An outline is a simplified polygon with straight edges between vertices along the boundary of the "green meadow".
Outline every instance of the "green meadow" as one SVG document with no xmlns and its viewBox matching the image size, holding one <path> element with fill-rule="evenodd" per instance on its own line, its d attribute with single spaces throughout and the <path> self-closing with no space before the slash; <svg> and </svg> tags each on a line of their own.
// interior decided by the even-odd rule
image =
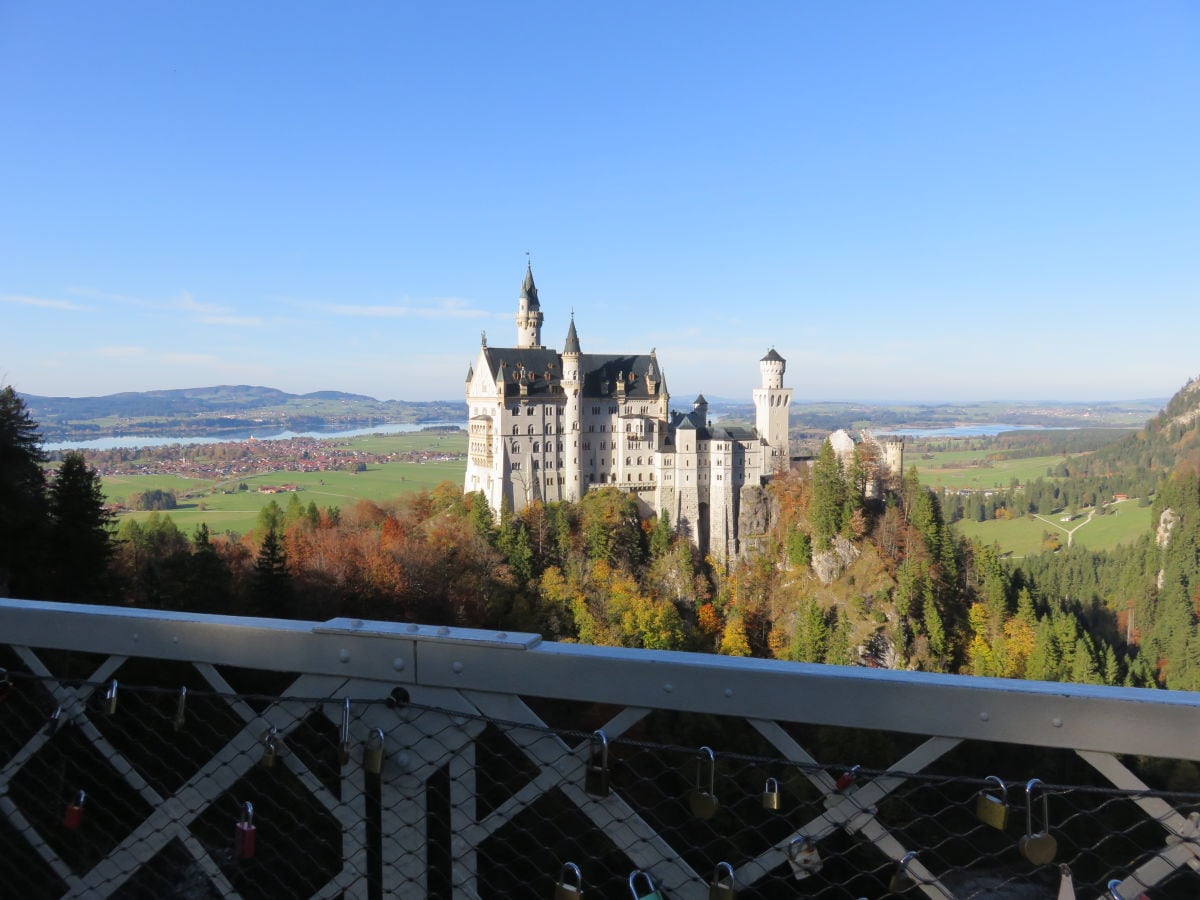
<svg viewBox="0 0 1200 900">
<path fill-rule="evenodd" d="M 981 490 L 992 488 L 1007 488 L 1014 479 L 1023 484 L 1040 477 L 1046 477 L 1049 469 L 1063 461 L 1061 454 L 1020 459 L 988 461 L 986 465 L 979 465 L 992 451 L 984 450 L 935 452 L 929 460 L 905 450 L 905 466 L 915 466 L 922 484 L 934 488 Z"/>
<path fill-rule="evenodd" d="M 1048 532 L 1058 536 L 1064 549 L 1067 543 L 1067 533 L 1060 528 L 1072 529 L 1079 526 L 1073 535 L 1073 545 L 1096 551 L 1108 550 L 1134 541 L 1150 530 L 1152 518 L 1151 506 L 1139 506 L 1134 499 L 1110 505 L 1106 515 L 1093 517 L 1086 522 L 1086 514 L 1069 523 L 1062 523 L 1058 515 L 1050 515 L 1042 519 L 1024 516 L 1009 520 L 993 520 L 985 522 L 961 521 L 954 524 L 955 531 L 964 536 L 978 540 L 986 545 L 995 544 L 1004 552 L 1020 557 L 1042 552 L 1044 535 Z"/>
<path fill-rule="evenodd" d="M 175 490 L 180 502 L 176 509 L 159 513 L 170 517 L 183 532 L 189 535 L 203 522 L 213 534 L 229 532 L 241 534 L 253 528 L 260 510 L 273 500 L 281 506 L 289 504 L 292 493 L 260 494 L 260 488 L 294 483 L 300 490 L 295 494 L 306 507 L 312 501 L 320 508 L 331 507 L 348 508 L 363 498 L 382 503 L 409 493 L 426 490 L 447 479 L 461 485 L 466 466 L 465 460 L 373 463 L 363 472 L 330 471 L 306 473 L 281 470 L 259 475 L 209 480 L 185 478 L 170 475 L 106 476 L 101 481 L 108 500 L 125 502 L 130 495 L 152 489 Z M 339 445 L 381 454 L 402 453 L 418 450 L 436 450 L 451 453 L 466 451 L 466 436 L 415 433 L 399 435 L 371 435 L 339 441 Z M 137 511 L 123 514 L 121 518 L 145 519 L 153 513 Z M 236 490 L 243 481 L 248 490 Z"/>
</svg>

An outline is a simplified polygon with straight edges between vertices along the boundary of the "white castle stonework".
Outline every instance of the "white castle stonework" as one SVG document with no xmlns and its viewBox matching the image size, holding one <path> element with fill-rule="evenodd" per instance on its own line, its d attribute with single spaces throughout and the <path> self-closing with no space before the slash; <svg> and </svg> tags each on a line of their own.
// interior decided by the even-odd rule
<svg viewBox="0 0 1200 900">
<path fill-rule="evenodd" d="M 542 315 L 532 272 L 528 269 L 518 302 L 516 347 L 489 347 L 485 336 L 466 380 L 470 445 L 464 492 L 482 492 L 497 513 L 505 502 L 516 512 L 534 501 L 577 501 L 589 490 L 611 485 L 635 495 L 646 512 L 666 513 L 676 530 L 688 535 L 701 550 L 723 559 L 736 555 L 745 543 L 766 530 L 764 483 L 789 465 L 788 427 L 792 390 L 782 386 L 786 362 L 773 348 L 760 362 L 761 386 L 755 389 L 756 428 L 724 427 L 708 422 L 706 399 L 699 395 L 688 412 L 674 412 L 656 353 L 584 354 L 572 317 L 562 352 L 541 345 Z"/>
</svg>

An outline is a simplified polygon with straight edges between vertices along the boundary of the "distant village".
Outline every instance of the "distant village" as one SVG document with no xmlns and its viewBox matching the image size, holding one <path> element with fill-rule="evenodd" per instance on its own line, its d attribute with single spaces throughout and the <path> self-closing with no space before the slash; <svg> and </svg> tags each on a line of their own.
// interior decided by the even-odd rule
<svg viewBox="0 0 1200 900">
<path fill-rule="evenodd" d="M 100 476 L 169 475 L 200 479 L 230 479 L 275 472 L 364 471 L 368 466 L 393 462 L 417 463 L 465 459 L 465 453 L 428 449 L 377 454 L 310 437 L 299 437 L 288 439 L 253 439 L 197 445 L 173 445 L 86 451 L 85 457 Z"/>
</svg>

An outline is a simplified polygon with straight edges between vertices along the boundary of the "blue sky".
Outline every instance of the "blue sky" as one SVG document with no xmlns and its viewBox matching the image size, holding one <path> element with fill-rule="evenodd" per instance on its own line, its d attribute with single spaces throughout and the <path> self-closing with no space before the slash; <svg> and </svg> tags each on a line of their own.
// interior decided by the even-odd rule
<svg viewBox="0 0 1200 900">
<path fill-rule="evenodd" d="M 584 352 L 658 351 L 672 394 L 745 397 L 758 380 L 757 361 L 771 345 L 789 360 L 785 382 L 809 400 L 1126 399 L 1169 395 L 1200 368 L 1200 7 L 1191 2 L 782 2 L 97 3 L 0 1 L 0 380 L 30 394 L 76 396 L 240 382 L 299 392 L 340 389 L 387 399 L 457 399 L 483 330 L 494 347 L 513 344 L 515 304 L 529 251 L 543 304 L 545 343 L 560 347 L 573 309 Z"/>
</svg>

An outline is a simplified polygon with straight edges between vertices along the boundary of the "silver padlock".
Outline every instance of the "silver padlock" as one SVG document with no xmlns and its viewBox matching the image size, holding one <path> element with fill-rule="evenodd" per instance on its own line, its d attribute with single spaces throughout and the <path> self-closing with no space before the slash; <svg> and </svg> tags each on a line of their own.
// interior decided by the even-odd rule
<svg viewBox="0 0 1200 900">
<path fill-rule="evenodd" d="M 762 805 L 765 810 L 772 811 L 776 811 L 780 809 L 780 795 L 778 781 L 773 776 L 766 779 L 762 796 Z"/>
<path fill-rule="evenodd" d="M 689 804 L 692 812 L 697 818 L 710 819 L 715 815 L 719 807 L 719 801 L 715 794 L 715 755 L 712 749 L 703 745 L 700 749 L 701 755 L 697 762 L 697 771 L 695 787 L 689 798 Z"/>
<path fill-rule="evenodd" d="M 608 742 L 606 736 L 602 730 L 596 730 L 589 740 L 588 761 L 585 770 L 584 790 L 586 794 L 596 799 L 602 799 L 608 797 L 611 791 L 608 763 Z"/>
<path fill-rule="evenodd" d="M 1043 791 L 1042 798 L 1043 821 L 1041 831 L 1034 833 L 1032 819 L 1033 793 L 1036 787 L 1042 784 L 1041 780 L 1036 778 L 1029 781 L 1026 786 L 1026 812 L 1027 824 L 1026 833 L 1019 840 L 1018 849 L 1027 860 L 1036 865 L 1044 865 L 1053 861 L 1057 852 L 1057 841 L 1049 832 L 1048 795 Z"/>
<path fill-rule="evenodd" d="M 893 893 L 901 893 L 908 890 L 914 886 L 916 882 L 909 868 L 910 862 L 918 856 L 917 851 L 909 851 L 899 860 L 897 868 L 893 874 L 889 884 L 889 890 Z"/>
<path fill-rule="evenodd" d="M 722 861 L 717 863 L 712 881 L 709 887 L 709 900 L 736 900 L 736 891 L 735 874 L 731 863 Z"/>
<path fill-rule="evenodd" d="M 260 761 L 261 765 L 266 768 L 272 768 L 275 764 L 277 760 L 279 751 L 279 741 L 277 728 L 271 725 L 268 730 L 264 734 L 261 740 L 263 747 L 263 754 Z"/>
<path fill-rule="evenodd" d="M 182 731 L 186 725 L 186 709 L 187 687 L 182 685 L 179 692 L 175 713 L 173 719 L 173 729 L 177 732 Z"/>
<path fill-rule="evenodd" d="M 110 681 L 104 695 L 104 710 L 107 715 L 112 715 L 116 712 L 118 700 L 118 683 L 116 679 Z"/>
<path fill-rule="evenodd" d="M 372 729 L 365 744 L 363 762 L 363 767 L 366 772 L 373 775 L 381 774 L 384 759 L 385 739 L 385 733 L 381 728 L 377 727 Z"/>
<path fill-rule="evenodd" d="M 555 889 L 555 900 L 582 900 L 583 894 L 583 884 L 581 870 L 574 862 L 565 862 L 562 868 Z"/>
<path fill-rule="evenodd" d="M 798 835 L 789 842 L 787 849 L 787 858 L 795 879 L 802 880 L 812 875 L 820 872 L 823 864 L 815 843 L 811 838 L 805 835 Z"/>
<path fill-rule="evenodd" d="M 343 767 L 350 762 L 350 732 L 351 704 L 350 697 L 345 697 L 343 703 L 341 723 L 339 734 L 339 765 Z"/>
</svg>

